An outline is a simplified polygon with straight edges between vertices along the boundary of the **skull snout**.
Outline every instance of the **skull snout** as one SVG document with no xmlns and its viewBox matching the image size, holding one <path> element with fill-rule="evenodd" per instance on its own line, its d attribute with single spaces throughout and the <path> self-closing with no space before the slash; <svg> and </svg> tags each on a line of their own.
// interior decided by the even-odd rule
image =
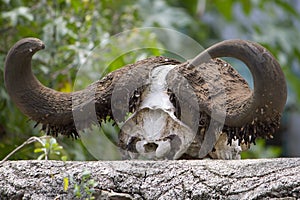
<svg viewBox="0 0 300 200">
<path fill-rule="evenodd" d="M 148 144 L 144 144 L 144 149 L 146 153 L 153 152 L 155 152 L 158 146 L 156 143 L 146 143 Z"/>
<path fill-rule="evenodd" d="M 140 155 L 142 155 L 148 158 L 155 158 L 159 159 L 168 157 L 168 155 L 170 152 L 171 148 L 170 141 L 155 141 L 149 142 L 145 140 L 141 140 L 143 141 L 138 141 L 136 144 L 136 149 Z"/>
</svg>

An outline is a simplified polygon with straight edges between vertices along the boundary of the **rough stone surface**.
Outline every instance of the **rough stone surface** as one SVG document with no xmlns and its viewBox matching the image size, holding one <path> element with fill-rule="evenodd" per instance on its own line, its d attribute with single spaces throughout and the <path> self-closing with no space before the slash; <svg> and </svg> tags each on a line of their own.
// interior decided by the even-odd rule
<svg viewBox="0 0 300 200">
<path fill-rule="evenodd" d="M 89 197 L 92 195 L 97 199 L 217 199 L 300 199 L 300 158 L 282 158 L 280 159 L 238 160 L 225 161 L 227 160 L 191 160 L 169 161 L 105 161 L 83 162 L 70 161 L 66 162 L 58 161 L 9 161 L 0 166 L 0 199 L 79 199 L 73 187 L 79 186 L 81 193 L 81 198 Z M 94 181 L 94 185 L 92 184 L 88 185 L 89 181 Z M 67 188 L 64 180 L 69 183 Z M 88 189 L 83 189 L 85 184 Z M 86 191 L 92 191 L 91 195 Z"/>
</svg>

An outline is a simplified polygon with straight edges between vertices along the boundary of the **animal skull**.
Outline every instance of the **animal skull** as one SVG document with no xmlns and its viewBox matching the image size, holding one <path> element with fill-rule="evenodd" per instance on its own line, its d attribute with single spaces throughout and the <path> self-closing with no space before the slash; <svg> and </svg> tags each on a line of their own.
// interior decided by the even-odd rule
<svg viewBox="0 0 300 200">
<path fill-rule="evenodd" d="M 131 158 L 136 158 L 139 156 L 150 159 L 161 159 L 165 158 L 172 159 L 178 159 L 188 148 L 194 138 L 195 134 L 191 129 L 174 115 L 176 109 L 170 100 L 170 98 L 167 92 L 168 89 L 166 79 L 167 73 L 177 65 L 165 65 L 154 68 L 150 73 L 150 85 L 143 91 L 141 99 L 141 105 L 135 113 L 128 119 L 122 127 L 120 135 L 120 142 L 122 149 L 126 150 L 124 154 L 128 153 Z"/>
<path fill-rule="evenodd" d="M 40 39 L 32 38 L 25 38 L 16 43 L 10 50 L 5 61 L 5 85 L 10 96 L 23 113 L 33 120 L 43 125 L 42 127 L 48 134 L 55 135 L 59 133 L 70 136 L 78 137 L 78 130 L 87 128 L 94 123 L 92 116 L 81 114 L 94 112 L 100 125 L 109 116 L 117 122 L 124 121 L 127 111 L 133 113 L 123 124 L 119 137 L 119 145 L 125 156 L 132 158 L 163 159 L 198 158 L 207 157 L 225 159 L 237 159 L 243 146 L 254 142 L 256 137 L 270 138 L 278 128 L 280 119 L 286 100 L 286 82 L 280 66 L 270 52 L 261 46 L 253 42 L 241 40 L 228 40 L 217 44 L 209 48 L 190 61 L 183 63 L 163 57 L 149 58 L 126 66 L 109 74 L 102 79 L 92 84 L 83 90 L 71 93 L 64 93 L 55 91 L 42 85 L 33 74 L 31 68 L 31 59 L 34 54 L 45 47 Z M 255 89 L 251 90 L 245 80 L 227 63 L 217 57 L 234 57 L 244 62 L 251 71 Z M 137 86 L 130 82 L 142 84 Z"/>
</svg>

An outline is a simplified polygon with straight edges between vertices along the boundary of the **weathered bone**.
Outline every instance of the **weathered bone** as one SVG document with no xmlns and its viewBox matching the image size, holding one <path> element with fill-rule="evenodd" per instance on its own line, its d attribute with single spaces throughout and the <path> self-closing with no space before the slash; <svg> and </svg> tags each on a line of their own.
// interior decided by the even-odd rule
<svg viewBox="0 0 300 200">
<path fill-rule="evenodd" d="M 10 96 L 23 113 L 36 122 L 41 124 L 47 134 L 56 135 L 60 133 L 65 135 L 78 137 L 78 131 L 88 127 L 97 121 L 101 124 L 108 116 L 118 122 L 124 120 L 127 112 L 133 112 L 132 117 L 126 122 L 120 136 L 120 147 L 133 154 L 137 153 L 150 158 L 168 158 L 172 159 L 183 158 L 201 158 L 209 154 L 225 159 L 237 157 L 213 151 L 222 151 L 224 137 L 218 142 L 220 135 L 225 135 L 229 143 L 253 143 L 258 136 L 268 138 L 274 134 L 279 125 L 280 117 L 286 101 L 286 85 L 284 76 L 279 65 L 270 52 L 258 44 L 242 40 L 230 40 L 219 43 L 211 47 L 189 62 L 182 63 L 168 58 L 160 57 L 149 58 L 123 67 L 111 73 L 83 90 L 71 93 L 64 93 L 55 91 L 42 85 L 33 74 L 31 68 L 31 59 L 36 52 L 44 48 L 44 44 L 38 38 L 25 38 L 16 43 L 10 50 L 5 61 L 5 85 Z M 245 80 L 227 63 L 219 59 L 210 58 L 229 57 L 240 59 L 248 66 L 252 74 L 254 82 L 254 91 L 251 90 Z M 153 135 L 146 133 L 128 132 L 125 127 L 132 126 L 133 119 L 148 123 L 157 116 L 163 117 L 155 121 L 168 133 L 158 131 Z M 149 125 L 144 126 L 136 122 L 137 128 L 144 131 L 149 129 Z M 154 97 L 159 93 L 163 95 L 160 96 L 164 103 L 158 103 Z M 125 79 L 129 79 L 135 83 L 141 83 L 140 86 L 128 84 Z M 238 152 L 235 144 L 228 152 Z M 163 67 L 167 68 L 163 76 L 158 75 L 163 71 Z M 157 88 L 152 92 L 145 92 L 146 88 L 150 89 Z M 177 130 L 172 134 L 171 123 Z M 162 86 L 158 85 L 155 81 L 162 81 Z M 170 101 L 165 101 L 168 95 Z M 82 113 L 93 113 L 86 115 Z M 156 74 L 156 78 L 151 76 Z"/>
<path fill-rule="evenodd" d="M 168 88 L 166 77 L 170 70 L 175 68 L 177 65 L 163 65 L 152 69 L 150 73 L 150 79 L 148 87 L 146 87 L 141 95 L 141 104 L 137 111 L 125 122 L 124 126 L 122 126 L 120 136 L 120 145 L 122 149 L 125 149 L 124 155 L 128 154 L 132 158 L 139 158 L 139 156 L 150 159 L 162 159 L 166 158 L 171 159 L 178 159 L 186 152 L 194 138 L 196 133 L 185 124 L 178 119 L 174 114 L 176 112 L 174 107 L 167 92 Z"/>
</svg>

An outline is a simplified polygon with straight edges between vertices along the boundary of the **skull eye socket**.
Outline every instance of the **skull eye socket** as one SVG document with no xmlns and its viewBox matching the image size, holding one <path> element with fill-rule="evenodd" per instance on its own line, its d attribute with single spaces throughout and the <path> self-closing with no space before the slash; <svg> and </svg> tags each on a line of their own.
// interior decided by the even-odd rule
<svg viewBox="0 0 300 200">
<path fill-rule="evenodd" d="M 144 145 L 145 152 L 147 153 L 151 152 L 155 152 L 158 146 L 156 143 L 148 143 Z"/>
<path fill-rule="evenodd" d="M 168 88 L 167 93 L 169 95 L 169 99 L 171 103 L 172 103 L 175 109 L 174 115 L 179 119 L 181 118 L 181 112 L 180 103 L 176 96 L 172 90 Z"/>
<path fill-rule="evenodd" d="M 133 152 L 137 153 L 135 152 L 137 152 L 136 146 L 135 146 L 138 141 L 139 141 L 141 140 L 137 137 L 131 137 L 129 142 L 125 149 L 128 151 Z"/>
</svg>

